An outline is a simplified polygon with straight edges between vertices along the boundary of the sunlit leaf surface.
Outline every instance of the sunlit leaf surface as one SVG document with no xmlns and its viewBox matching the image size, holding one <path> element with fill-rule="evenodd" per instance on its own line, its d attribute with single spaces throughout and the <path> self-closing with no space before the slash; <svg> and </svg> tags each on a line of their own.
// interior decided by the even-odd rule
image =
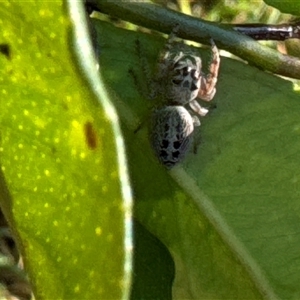
<svg viewBox="0 0 300 300">
<path fill-rule="evenodd" d="M 0 8 L 0 81 L 1 107 L 0 114 L 1 204 L 10 224 L 19 237 L 19 241 L 27 270 L 34 288 L 36 299 L 121 299 L 128 291 L 128 272 L 130 267 L 125 248 L 125 217 L 130 213 L 124 205 L 122 197 L 115 138 L 110 114 L 101 106 L 83 78 L 75 62 L 75 56 L 71 52 L 70 20 L 65 6 L 62 1 L 48 2 L 41 1 L 23 2 L 2 1 Z M 121 153 L 125 149 L 118 149 Z"/>
</svg>

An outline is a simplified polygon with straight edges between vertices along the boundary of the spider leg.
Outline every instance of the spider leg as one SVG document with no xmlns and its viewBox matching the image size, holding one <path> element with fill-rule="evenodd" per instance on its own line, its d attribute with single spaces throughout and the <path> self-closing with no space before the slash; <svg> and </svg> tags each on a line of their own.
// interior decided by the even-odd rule
<svg viewBox="0 0 300 300">
<path fill-rule="evenodd" d="M 206 76 L 202 76 L 201 81 L 201 86 L 199 90 L 198 97 L 203 100 L 208 101 L 212 100 L 216 92 L 215 86 L 217 82 L 218 73 L 220 64 L 220 59 L 218 50 L 213 40 L 211 38 L 211 42 L 212 48 L 211 46 L 212 56 L 212 60 L 209 67 L 209 74 Z"/>
<path fill-rule="evenodd" d="M 198 115 L 202 116 L 205 116 L 208 112 L 208 110 L 200 106 L 200 105 L 195 99 L 189 102 L 190 107 L 194 110 L 192 111 L 196 112 Z"/>
<path fill-rule="evenodd" d="M 177 33 L 179 29 L 179 24 L 176 24 L 173 28 L 167 39 L 163 49 L 160 53 L 158 61 L 157 69 L 155 73 L 155 78 L 151 87 L 152 94 L 151 92 L 150 96 L 152 99 L 157 97 L 157 96 L 165 94 L 166 90 L 165 86 L 162 82 L 169 82 L 172 78 L 172 72 L 174 68 L 174 64 L 182 57 L 182 50 L 178 54 L 177 52 L 173 58 L 174 53 L 173 49 L 175 48 L 174 44 L 177 44 L 176 40 L 177 36 Z"/>
<path fill-rule="evenodd" d="M 131 77 L 133 81 L 134 85 L 138 92 L 143 98 L 147 99 L 148 97 L 147 91 L 145 91 L 145 86 L 143 82 L 140 78 L 137 73 L 134 69 L 130 67 L 128 70 L 128 73 Z"/>
<path fill-rule="evenodd" d="M 193 115 L 192 117 L 194 126 L 197 127 L 201 125 L 201 123 L 198 117 Z"/>
<path fill-rule="evenodd" d="M 151 69 L 149 63 L 144 54 L 144 52 L 141 46 L 141 44 L 139 40 L 137 39 L 135 42 L 135 46 L 136 52 L 138 56 L 139 60 L 139 64 L 141 68 L 145 79 L 147 84 L 148 89 L 146 89 L 146 91 L 148 90 L 147 96 L 148 95 L 150 94 L 149 87 L 151 87 L 153 83 Z M 149 96 L 146 97 L 149 98 Z"/>
<path fill-rule="evenodd" d="M 163 49 L 160 53 L 158 61 L 158 65 L 159 67 L 157 71 L 156 77 L 159 81 L 167 75 L 169 71 L 170 67 L 172 67 L 173 63 L 169 58 L 171 50 L 174 46 L 175 41 L 177 32 L 178 32 L 179 26 L 177 23 L 176 25 L 171 32 L 168 37 Z"/>
<path fill-rule="evenodd" d="M 169 53 L 172 48 L 174 43 L 175 43 L 175 39 L 177 38 L 177 34 L 179 29 L 179 24 L 176 24 L 169 35 L 163 51 L 160 59 L 164 60 L 165 59 L 167 54 Z"/>
<path fill-rule="evenodd" d="M 196 154 L 198 153 L 198 148 L 201 143 L 201 134 L 199 131 L 194 135 L 193 144 L 193 153 Z"/>
</svg>

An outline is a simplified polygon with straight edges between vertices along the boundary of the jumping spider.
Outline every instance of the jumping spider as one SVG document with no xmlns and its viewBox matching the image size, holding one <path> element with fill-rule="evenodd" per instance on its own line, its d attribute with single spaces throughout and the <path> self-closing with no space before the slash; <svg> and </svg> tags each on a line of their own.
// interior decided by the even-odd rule
<svg viewBox="0 0 300 300">
<path fill-rule="evenodd" d="M 151 143 L 156 154 L 161 163 L 170 169 L 180 162 L 185 156 L 189 150 L 192 139 L 192 135 L 195 126 L 200 126 L 200 119 L 195 115 L 204 116 L 208 113 L 207 109 L 201 107 L 196 98 L 208 101 L 212 100 L 216 92 L 215 85 L 216 85 L 220 61 L 218 49 L 211 38 L 211 44 L 212 58 L 207 75 L 202 72 L 202 61 L 197 52 L 183 43 L 175 42 L 176 36 L 179 26 L 177 25 L 172 31 L 160 56 L 158 66 L 158 70 L 151 82 L 151 90 L 150 97 L 158 99 L 158 104 L 153 113 L 150 134 Z M 190 113 L 185 107 L 188 103 L 192 111 Z"/>
</svg>

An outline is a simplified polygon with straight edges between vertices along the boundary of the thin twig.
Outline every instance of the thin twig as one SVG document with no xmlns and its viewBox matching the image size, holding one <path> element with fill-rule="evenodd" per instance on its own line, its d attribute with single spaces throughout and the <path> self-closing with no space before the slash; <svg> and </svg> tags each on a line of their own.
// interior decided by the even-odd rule
<svg viewBox="0 0 300 300">
<path fill-rule="evenodd" d="M 257 40 L 274 40 L 283 41 L 288 39 L 295 38 L 300 39 L 300 21 L 288 24 L 280 24 L 276 25 L 266 24 L 237 24 L 233 26 L 233 29 L 239 32 L 249 36 Z"/>
<path fill-rule="evenodd" d="M 170 33 L 176 23 L 180 23 L 180 29 L 177 35 L 184 39 L 191 40 L 202 43 L 209 44 L 209 39 L 213 38 L 218 47 L 226 50 L 238 56 L 247 61 L 251 64 L 268 71 L 285 76 L 300 79 L 300 62 L 297 58 L 281 54 L 277 51 L 261 45 L 251 38 L 233 30 L 232 25 L 219 25 L 215 23 L 206 21 L 186 15 L 167 9 L 155 4 L 147 2 L 129 2 L 102 0 L 87 0 L 96 10 L 101 12 L 136 24 L 142 26 L 166 33 Z"/>
</svg>

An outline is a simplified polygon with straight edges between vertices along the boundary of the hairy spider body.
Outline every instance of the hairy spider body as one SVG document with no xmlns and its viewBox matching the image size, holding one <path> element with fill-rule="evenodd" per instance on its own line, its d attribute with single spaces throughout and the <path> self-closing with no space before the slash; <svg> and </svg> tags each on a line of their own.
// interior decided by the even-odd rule
<svg viewBox="0 0 300 300">
<path fill-rule="evenodd" d="M 200 126 L 200 121 L 196 115 L 204 116 L 208 113 L 207 109 L 200 106 L 196 99 L 199 98 L 206 101 L 210 101 L 214 96 L 216 91 L 215 87 L 217 79 L 220 61 L 218 50 L 212 39 L 211 41 L 212 59 L 209 67 L 208 74 L 203 73 L 202 68 L 202 61 L 198 53 L 190 47 L 182 43 L 175 42 L 176 36 L 179 26 L 177 25 L 171 33 L 163 50 L 160 55 L 156 74 L 152 77 L 150 73 L 150 69 L 145 58 L 140 55 L 140 62 L 145 76 L 147 80 L 147 85 L 150 90 L 146 96 L 153 100 L 155 98 L 158 100 L 152 116 L 152 120 L 150 130 L 150 138 L 154 151 L 160 162 L 168 168 L 171 168 L 183 160 L 189 149 L 193 136 L 194 126 Z M 133 76 L 136 84 L 138 79 L 132 70 L 128 70 Z M 141 51 L 139 42 L 137 41 L 136 45 L 139 55 Z M 191 113 L 185 108 L 186 104 L 190 106 L 192 112 Z M 140 88 L 141 94 L 144 94 L 144 90 Z"/>
<path fill-rule="evenodd" d="M 151 140 L 155 153 L 162 164 L 169 168 L 173 167 L 185 157 L 190 147 L 192 140 L 192 134 L 195 126 L 200 125 L 198 118 L 193 118 L 189 112 L 182 106 L 163 106 L 162 108 L 154 110 L 152 117 Z"/>
<path fill-rule="evenodd" d="M 178 52 L 172 53 L 168 51 L 162 61 L 160 61 L 158 73 L 156 78 L 158 91 L 164 96 L 164 102 L 168 103 L 172 103 L 180 105 L 184 105 L 197 97 L 200 86 L 200 76 L 199 71 L 201 68 L 201 60 L 200 58 L 186 53 L 181 50 Z M 161 82 L 165 83 L 162 86 Z"/>
<path fill-rule="evenodd" d="M 198 54 L 185 44 L 174 42 L 178 28 L 177 26 L 170 35 L 166 44 L 165 48 L 160 57 L 157 73 L 153 81 L 152 97 L 160 97 L 160 107 L 154 111 L 151 132 L 151 141 L 154 151 L 159 159 L 167 168 L 171 168 L 181 161 L 186 155 L 190 147 L 193 135 L 194 126 L 199 126 L 200 122 L 198 118 L 187 111 L 184 106 L 188 104 L 194 113 L 201 116 L 205 116 L 209 111 L 201 106 L 195 98 L 199 98 L 206 101 L 210 101 L 214 96 L 216 91 L 215 86 L 216 85 L 220 60 L 217 47 L 211 39 L 213 57 L 209 67 L 209 74 L 205 75 L 202 71 L 202 61 Z"/>
</svg>

